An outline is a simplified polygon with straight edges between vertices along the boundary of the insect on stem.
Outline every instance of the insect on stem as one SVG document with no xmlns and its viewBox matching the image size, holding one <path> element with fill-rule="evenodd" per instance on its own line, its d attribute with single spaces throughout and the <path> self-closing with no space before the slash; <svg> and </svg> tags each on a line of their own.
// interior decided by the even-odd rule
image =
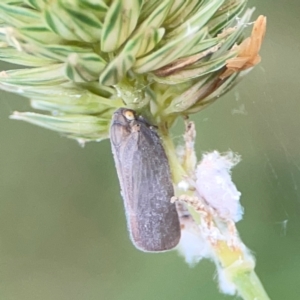
<svg viewBox="0 0 300 300">
<path fill-rule="evenodd" d="M 161 140 L 156 131 L 155 127 L 150 125 L 143 117 L 137 115 L 135 111 L 125 108 L 120 108 L 114 113 L 111 124 L 110 133 L 111 145 L 123 197 L 128 227 L 133 244 L 140 250 L 148 252 L 156 252 L 169 250 L 175 247 L 178 243 L 180 239 L 180 229 L 179 220 L 175 205 L 170 199 L 174 196 L 174 192 L 168 160 L 161 142 Z"/>
</svg>

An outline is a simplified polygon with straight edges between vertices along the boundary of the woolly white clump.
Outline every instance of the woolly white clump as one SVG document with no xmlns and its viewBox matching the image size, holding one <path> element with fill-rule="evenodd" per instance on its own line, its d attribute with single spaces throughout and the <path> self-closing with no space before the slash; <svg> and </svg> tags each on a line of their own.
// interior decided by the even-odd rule
<svg viewBox="0 0 300 300">
<path fill-rule="evenodd" d="M 227 278 L 226 272 L 227 271 L 218 266 L 218 281 L 220 290 L 225 294 L 230 295 L 232 295 L 236 294 L 236 289 L 235 285 L 233 284 L 229 278 Z"/>
<path fill-rule="evenodd" d="M 242 219 L 243 209 L 239 202 L 241 194 L 237 189 L 231 178 L 231 168 L 237 164 L 240 160 L 240 156 L 231 152 L 226 153 L 222 156 L 218 151 L 214 151 L 203 155 L 203 159 L 197 167 L 196 172 L 196 189 L 199 194 L 209 205 L 215 209 L 221 218 L 232 220 L 236 222 Z"/>
<path fill-rule="evenodd" d="M 200 229 L 190 214 L 185 204 L 184 203 L 176 202 L 176 206 L 178 213 L 180 222 L 181 230 L 181 238 L 177 248 L 181 256 L 185 258 L 186 263 L 188 263 L 191 267 L 198 263 L 203 257 L 207 258 L 211 256 L 210 250 L 209 249 L 209 245 L 205 239 Z"/>
<path fill-rule="evenodd" d="M 177 247 L 177 249 L 182 256 L 184 257 L 187 264 L 192 267 L 198 263 L 202 258 L 206 258 L 210 257 L 209 247 L 203 238 L 201 234 L 195 230 L 191 230 L 191 228 L 186 228 L 181 231 L 181 238 L 179 243 Z"/>
</svg>

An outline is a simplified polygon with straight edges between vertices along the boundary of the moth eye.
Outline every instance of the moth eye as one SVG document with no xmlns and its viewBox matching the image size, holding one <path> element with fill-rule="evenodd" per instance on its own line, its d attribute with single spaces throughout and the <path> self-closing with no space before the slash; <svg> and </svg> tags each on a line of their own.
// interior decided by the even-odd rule
<svg viewBox="0 0 300 300">
<path fill-rule="evenodd" d="M 135 115 L 134 115 L 133 111 L 127 110 L 122 114 L 124 115 L 126 119 L 130 121 L 135 119 Z"/>
</svg>

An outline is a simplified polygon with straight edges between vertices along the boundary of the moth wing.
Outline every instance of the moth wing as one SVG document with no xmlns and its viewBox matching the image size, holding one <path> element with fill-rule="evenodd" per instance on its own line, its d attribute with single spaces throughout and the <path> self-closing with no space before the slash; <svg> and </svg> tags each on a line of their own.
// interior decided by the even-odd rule
<svg viewBox="0 0 300 300">
<path fill-rule="evenodd" d="M 180 227 L 176 207 L 170 201 L 174 193 L 168 161 L 159 137 L 154 131 L 142 124 L 141 131 L 137 133 L 136 144 L 136 151 L 133 151 L 133 161 L 135 166 L 132 170 L 131 184 L 127 185 L 132 187 L 132 209 L 127 210 L 130 214 L 128 220 L 132 239 L 138 248 L 148 251 L 162 251 L 174 248 L 178 244 L 180 237 Z"/>
<path fill-rule="evenodd" d="M 144 122 L 139 122 L 140 130 L 128 133 L 125 127 L 119 124 L 112 124 L 110 134 L 112 148 L 124 202 L 129 232 L 132 240 L 136 247 L 142 250 L 151 252 L 168 250 L 173 248 L 178 244 L 180 237 L 180 228 L 177 211 L 174 204 L 170 202 L 171 198 L 174 194 L 170 171 L 167 158 L 159 137 L 156 132 L 151 129 Z"/>
</svg>

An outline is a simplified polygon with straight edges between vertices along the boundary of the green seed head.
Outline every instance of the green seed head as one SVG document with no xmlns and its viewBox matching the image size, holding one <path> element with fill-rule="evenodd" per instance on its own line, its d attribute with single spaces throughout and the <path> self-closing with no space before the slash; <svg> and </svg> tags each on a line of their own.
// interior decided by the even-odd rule
<svg viewBox="0 0 300 300">
<path fill-rule="evenodd" d="M 49 112 L 49 114 L 27 113 L 15 113 L 12 118 L 19 119 L 61 132 L 72 138 L 83 140 L 100 140 L 108 136 L 108 129 L 112 114 L 118 107 L 125 106 L 138 111 L 150 118 L 152 122 L 169 127 L 178 116 L 191 114 L 199 111 L 230 89 L 234 83 L 258 62 L 257 55 L 261 43 L 256 42 L 256 48 L 243 44 L 245 25 L 249 22 L 253 9 L 244 11 L 247 0 L 204 0 L 192 1 L 154 0 L 150 1 L 94 0 L 2 0 L 0 4 L 0 60 L 24 66 L 22 69 L 8 71 L 0 73 L 0 88 L 30 98 L 33 108 Z M 263 37 L 265 23 L 255 35 Z M 242 56 L 246 61 L 239 65 Z"/>
</svg>

